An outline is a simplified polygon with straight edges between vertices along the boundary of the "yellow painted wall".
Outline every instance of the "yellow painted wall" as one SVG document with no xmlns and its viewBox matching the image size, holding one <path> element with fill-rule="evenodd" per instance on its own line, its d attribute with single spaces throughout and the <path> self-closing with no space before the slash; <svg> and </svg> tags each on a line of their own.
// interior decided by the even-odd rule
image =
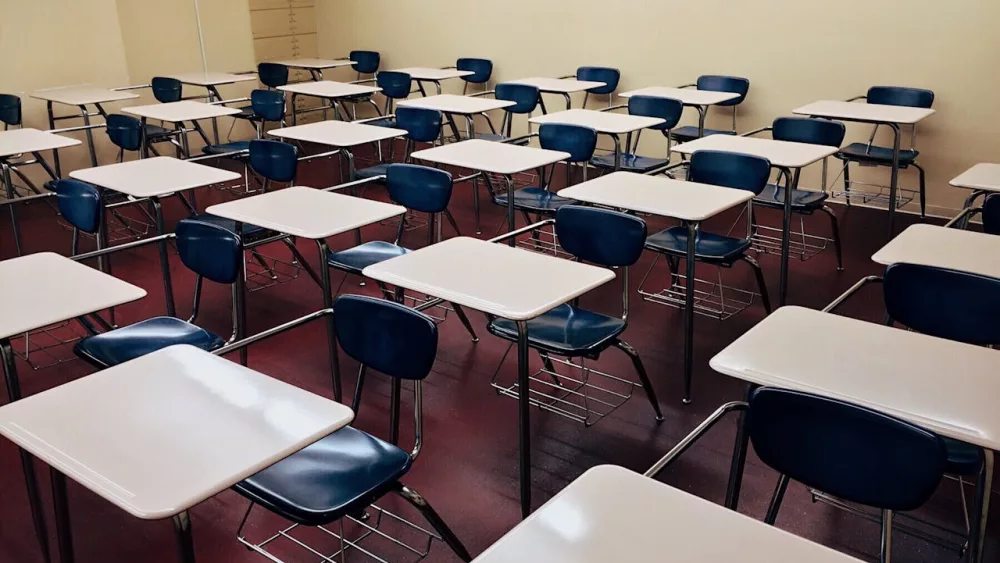
<svg viewBox="0 0 1000 563">
<path fill-rule="evenodd" d="M 498 80 L 571 74 L 580 64 L 618 66 L 624 74 L 620 90 L 652 85 L 676 85 L 692 82 L 700 73 L 740 74 L 751 79 L 751 93 L 741 108 L 740 131 L 766 125 L 800 105 L 818 99 L 842 99 L 864 93 L 871 84 L 889 84 L 930 88 L 936 92 L 936 114 L 919 127 L 918 144 L 927 171 L 930 204 L 943 208 L 959 208 L 966 193 L 946 186 L 948 181 L 975 162 L 1000 160 L 1000 128 L 994 115 L 1000 80 L 997 64 L 1000 40 L 994 29 L 1000 18 L 1000 2 L 980 0 L 956 4 L 932 0 L 840 0 L 836 2 L 773 0 L 736 1 L 732 0 L 545 0 L 419 0 L 317 0 L 316 13 L 320 56 L 337 56 L 357 47 L 381 51 L 384 67 L 449 65 L 462 55 L 493 59 Z M 867 140 L 870 126 L 848 125 L 848 140 Z M 818 172 L 812 170 L 803 177 L 803 185 L 818 185 Z M 905 171 L 901 177 L 906 184 L 916 186 L 915 171 Z M 646 140 L 644 150 L 662 150 L 661 140 Z M 726 119 L 717 116 L 713 121 L 722 126 Z M 876 175 L 888 179 L 885 168 Z"/>
</svg>

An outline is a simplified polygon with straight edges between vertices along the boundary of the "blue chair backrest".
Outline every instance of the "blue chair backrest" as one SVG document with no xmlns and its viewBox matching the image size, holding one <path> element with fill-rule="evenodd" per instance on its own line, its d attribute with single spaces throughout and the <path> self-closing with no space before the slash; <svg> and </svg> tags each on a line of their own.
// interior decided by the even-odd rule
<svg viewBox="0 0 1000 563">
<path fill-rule="evenodd" d="M 434 142 L 440 135 L 444 117 L 440 111 L 423 108 L 398 107 L 395 112 L 397 127 L 408 131 L 407 138 L 417 142 Z"/>
<path fill-rule="evenodd" d="M 382 71 L 377 74 L 376 79 L 377 84 L 382 90 L 382 94 L 393 99 L 404 99 L 408 97 L 412 88 L 411 76 L 407 73 L 392 71 Z"/>
<path fill-rule="evenodd" d="M 271 90 L 257 89 L 252 91 L 250 96 L 252 109 L 256 115 L 267 121 L 280 121 L 284 118 L 285 104 L 284 93 L 277 90 Z"/>
<path fill-rule="evenodd" d="M 18 96 L 10 94 L 0 94 L 0 121 L 8 126 L 19 126 L 22 122 L 22 117 L 21 100 Z"/>
<path fill-rule="evenodd" d="M 457 60 L 456 68 L 461 71 L 471 71 L 475 73 L 471 75 L 463 76 L 462 79 L 470 83 L 480 84 L 488 82 L 491 77 L 493 69 L 493 65 L 492 60 L 475 58 L 461 58 Z"/>
<path fill-rule="evenodd" d="M 983 227 L 983 231 L 988 234 L 996 235 L 1000 235 L 1000 197 L 990 196 L 986 198 L 983 204 L 981 216 Z"/>
<path fill-rule="evenodd" d="M 891 318 L 920 333 L 976 345 L 1000 345 L 1000 279 L 960 271 L 921 265 L 900 263 L 889 266 L 885 271 L 883 281 L 883 291 L 886 311 Z"/>
<path fill-rule="evenodd" d="M 750 85 L 749 80 L 745 78 L 719 75 L 702 75 L 697 80 L 696 87 L 700 90 L 704 90 L 737 93 L 740 97 L 716 104 L 722 106 L 732 106 L 737 105 L 743 102 L 748 92 Z"/>
<path fill-rule="evenodd" d="M 857 405 L 790 390 L 760 388 L 751 395 L 746 418 L 746 427 L 755 452 L 765 464 L 803 484 L 846 500 L 882 509 L 910 511 L 924 504 L 937 488 L 945 470 L 946 452 L 942 439 L 935 434 L 909 423 Z"/>
<path fill-rule="evenodd" d="M 225 227 L 191 218 L 178 221 L 175 232 L 178 254 L 183 264 L 198 275 L 221 284 L 233 284 L 242 275 L 243 251 L 240 237 Z"/>
<path fill-rule="evenodd" d="M 131 116 L 120 114 L 109 114 L 106 120 L 106 132 L 110 140 L 118 147 L 124 150 L 131 151 L 135 151 L 139 150 L 141 143 L 141 136 L 142 126 L 139 120 Z"/>
<path fill-rule="evenodd" d="M 515 105 L 504 108 L 506 111 L 517 114 L 528 114 L 534 111 L 537 107 L 540 93 L 537 87 L 525 84 L 500 83 L 495 87 L 495 99 L 515 102 Z"/>
<path fill-rule="evenodd" d="M 423 380 L 430 372 L 436 356 L 438 340 L 437 327 L 430 317 L 396 302 L 359 295 L 342 295 L 334 303 L 336 335 L 341 347 L 346 354 L 366 366 L 391 377 L 409 380 Z"/>
<path fill-rule="evenodd" d="M 259 139 L 250 140 L 249 149 L 249 159 L 251 168 L 257 173 L 270 180 L 281 182 L 290 182 L 295 179 L 297 168 L 297 148 L 291 144 L 273 140 Z"/>
<path fill-rule="evenodd" d="M 568 252 L 584 261 L 608 267 L 623 267 L 633 265 L 642 254 L 647 234 L 647 227 L 645 221 L 633 215 L 601 208 L 570 205 L 562 207 L 557 211 L 555 228 L 560 245 Z"/>
<path fill-rule="evenodd" d="M 664 119 L 664 123 L 649 128 L 654 130 L 665 131 L 671 129 L 677 125 L 683 112 L 684 104 L 678 100 L 669 98 L 646 96 L 631 96 L 628 101 L 628 113 L 634 115 Z"/>
<path fill-rule="evenodd" d="M 276 63 L 262 62 L 257 67 L 258 73 L 258 77 L 261 83 L 270 88 L 275 88 L 287 85 L 289 80 L 289 70 L 287 66 Z"/>
<path fill-rule="evenodd" d="M 874 86 L 869 89 L 867 95 L 867 103 L 889 105 L 923 108 L 930 108 L 933 103 L 935 95 L 932 90 L 905 87 L 883 86 Z"/>
<path fill-rule="evenodd" d="M 691 155 L 688 176 L 689 181 L 751 191 L 758 196 L 766 186 L 770 175 L 770 162 L 766 159 L 756 156 L 738 153 L 708 150 L 698 150 Z"/>
<path fill-rule="evenodd" d="M 352 68 L 357 72 L 365 74 L 371 74 L 377 72 L 380 65 L 380 53 L 372 51 L 356 50 L 349 53 L 349 58 L 353 63 Z"/>
<path fill-rule="evenodd" d="M 593 157 L 597 141 L 597 134 L 596 130 L 586 127 L 576 125 L 556 123 L 543 123 L 539 129 L 539 140 L 541 148 L 551 150 L 568 152 L 571 156 L 566 160 L 573 163 L 584 162 L 589 162 Z"/>
<path fill-rule="evenodd" d="M 445 171 L 424 166 L 408 164 L 392 164 L 387 168 L 386 177 L 386 183 L 390 198 L 395 202 L 409 209 L 429 213 L 436 213 L 444 211 L 447 207 L 452 193 L 453 183 L 451 174 Z"/>
<path fill-rule="evenodd" d="M 845 136 L 846 128 L 842 122 L 801 117 L 782 117 L 774 120 L 772 127 L 772 137 L 776 140 L 840 147 Z"/>
<path fill-rule="evenodd" d="M 586 91 L 593 94 L 611 94 L 617 89 L 620 79 L 621 73 L 617 68 L 584 66 L 579 68 L 576 73 L 577 80 L 584 81 L 604 82 L 606 86 L 601 86 L 590 89 Z"/>
<path fill-rule="evenodd" d="M 74 179 L 62 179 L 55 182 L 54 190 L 56 194 L 59 213 L 67 222 L 77 229 L 85 233 L 92 234 L 97 233 L 100 226 L 102 206 L 100 193 L 94 186 Z"/>
<path fill-rule="evenodd" d="M 180 101 L 182 97 L 182 83 L 177 79 L 165 77 L 154 77 L 151 81 L 151 86 L 154 97 L 159 103 L 170 103 Z"/>
</svg>

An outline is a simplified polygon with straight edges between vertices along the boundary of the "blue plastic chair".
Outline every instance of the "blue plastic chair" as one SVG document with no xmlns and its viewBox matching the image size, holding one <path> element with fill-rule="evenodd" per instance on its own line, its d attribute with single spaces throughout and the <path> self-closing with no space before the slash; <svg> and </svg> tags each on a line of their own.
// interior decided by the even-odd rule
<svg viewBox="0 0 1000 563">
<path fill-rule="evenodd" d="M 104 248 L 100 233 L 102 214 L 102 201 L 100 192 L 94 186 L 75 179 L 61 179 L 54 182 L 49 186 L 56 194 L 58 211 L 61 217 L 73 227 L 71 255 L 78 254 L 79 233 L 97 236 L 98 249 Z"/>
<path fill-rule="evenodd" d="M 592 88 L 586 91 L 583 106 L 585 108 L 591 94 L 608 96 L 608 107 L 612 106 L 612 100 L 613 94 L 617 89 L 620 80 L 621 74 L 619 69 L 607 67 L 584 66 L 577 69 L 576 76 L 576 80 L 585 81 L 603 82 L 605 85 Z"/>
<path fill-rule="evenodd" d="M 119 150 L 117 161 L 120 162 L 124 160 L 125 152 L 136 152 L 141 150 L 142 125 L 140 120 L 126 114 L 109 114 L 106 120 L 106 132 L 110 140 Z M 146 123 L 146 138 L 150 151 L 159 157 L 160 153 L 156 149 L 154 145 L 158 143 L 171 142 L 177 132 L 166 128 Z"/>
<path fill-rule="evenodd" d="M 356 79 L 361 80 L 362 76 L 368 74 L 374 74 L 378 71 L 380 64 L 380 53 L 373 51 L 356 50 L 350 52 L 349 59 L 353 62 L 352 67 L 358 74 Z"/>
<path fill-rule="evenodd" d="M 540 93 L 537 87 L 524 84 L 502 83 L 495 86 L 495 99 L 513 102 L 515 105 L 503 108 L 504 116 L 500 124 L 499 131 L 493 130 L 492 122 L 487 118 L 491 128 L 491 133 L 483 133 L 477 132 L 476 137 L 482 139 L 496 141 L 502 141 L 512 137 L 513 115 L 530 115 L 538 106 Z M 526 144 L 530 141 L 526 139 L 522 142 L 518 142 L 515 144 Z M 528 123 L 529 133 L 532 125 Z"/>
<path fill-rule="evenodd" d="M 864 165 L 872 165 L 886 167 L 892 167 L 892 147 L 882 147 L 873 144 L 879 125 L 875 125 L 867 143 L 853 143 L 843 148 L 836 157 L 844 162 L 843 174 L 845 190 L 845 199 L 850 205 L 850 192 L 852 183 L 850 179 L 850 164 L 854 162 Z M 888 86 L 876 86 L 869 89 L 867 95 L 863 97 L 871 104 L 875 104 L 925 108 L 930 108 L 934 101 L 934 92 L 924 89 Z M 914 126 L 911 133 L 910 149 L 901 149 L 899 155 L 899 166 L 901 170 L 913 166 L 918 172 L 920 205 L 922 218 L 926 216 L 925 190 L 925 170 L 915 162 L 920 153 L 915 149 L 916 127 Z"/>
<path fill-rule="evenodd" d="M 409 162 L 411 154 L 415 148 L 416 143 L 433 143 L 440 137 L 444 118 L 442 113 L 436 110 L 422 108 L 398 107 L 392 121 L 392 126 L 407 131 L 403 158 L 403 162 Z M 393 147 L 391 142 L 389 148 L 389 162 L 382 162 L 356 171 L 354 176 L 358 179 L 365 179 L 385 175 L 393 157 Z"/>
<path fill-rule="evenodd" d="M 74 347 L 75 354 L 100 369 L 113 366 L 172 345 L 189 344 L 210 352 L 225 345 L 227 340 L 194 324 L 199 311 L 202 284 L 204 278 L 217 283 L 232 285 L 234 315 L 233 332 L 228 341 L 232 342 L 243 335 L 245 313 L 243 302 L 243 262 L 241 239 L 236 234 L 219 226 L 192 219 L 184 219 L 177 223 L 176 234 L 177 251 L 182 263 L 197 275 L 191 316 L 186 320 L 173 317 L 157 317 L 81 339 Z"/>
<path fill-rule="evenodd" d="M 284 126 L 285 106 L 285 99 L 283 91 L 273 90 L 255 89 L 250 94 L 251 104 L 243 114 L 233 116 L 245 118 L 254 124 L 257 139 L 263 138 L 264 128 L 268 121 L 276 122 Z M 207 145 L 202 148 L 203 153 L 217 155 L 249 150 L 250 140 L 242 140 L 224 143 Z"/>
<path fill-rule="evenodd" d="M 161 103 L 170 103 L 182 100 L 182 83 L 177 79 L 166 77 L 153 77 L 151 80 L 151 88 L 155 99 Z"/>
<path fill-rule="evenodd" d="M 737 108 L 745 99 L 749 90 L 750 82 L 747 78 L 729 76 L 713 75 L 702 75 L 693 86 L 700 90 L 736 93 L 739 97 L 717 104 L 718 107 L 732 107 L 732 130 L 723 130 L 704 128 L 704 136 L 719 134 L 736 135 Z M 699 138 L 698 126 L 685 126 L 673 130 L 671 134 L 675 142 L 681 143 L 690 141 Z"/>
<path fill-rule="evenodd" d="M 667 141 L 667 151 L 666 158 L 645 157 L 637 154 L 641 131 L 633 137 L 631 133 L 627 137 L 624 149 L 621 155 L 621 170 L 639 173 L 645 173 L 670 164 L 671 155 L 671 142 L 670 133 L 680 120 L 684 108 L 683 103 L 678 100 L 668 98 L 644 96 L 631 96 L 628 102 L 628 114 L 633 115 L 664 119 L 664 123 L 648 128 L 663 134 Z M 615 170 L 615 154 L 606 154 L 593 157 L 591 162 L 594 166 L 603 170 Z"/>
<path fill-rule="evenodd" d="M 288 67 L 282 64 L 266 62 L 258 63 L 257 69 L 259 81 L 265 86 L 270 89 L 274 89 L 288 84 L 289 80 L 289 71 Z"/>
<path fill-rule="evenodd" d="M 493 68 L 493 63 L 490 59 L 472 58 L 458 58 L 456 65 L 456 69 L 462 71 L 472 71 L 474 74 L 461 77 L 464 82 L 463 87 L 463 95 L 466 95 L 469 84 L 487 84 L 492 76 Z"/>
<path fill-rule="evenodd" d="M 22 123 L 22 110 L 20 97 L 10 94 L 0 94 L 0 121 L 4 126 L 4 130 L 8 130 L 9 127 L 21 127 Z"/>
<path fill-rule="evenodd" d="M 381 112 L 384 115 L 389 115 L 393 113 L 395 101 L 406 99 L 409 95 L 412 89 L 412 80 L 410 75 L 406 73 L 394 71 L 383 71 L 376 74 L 376 85 L 381 88 L 381 93 L 385 98 L 385 104 Z M 370 125 L 389 127 L 396 127 L 395 120 L 390 117 L 383 118 L 385 119 L 367 122 Z"/>
<path fill-rule="evenodd" d="M 982 207 L 981 218 L 984 232 L 988 234 L 1000 235 L 1000 198 L 994 196 L 990 196 L 985 199 Z"/>
</svg>

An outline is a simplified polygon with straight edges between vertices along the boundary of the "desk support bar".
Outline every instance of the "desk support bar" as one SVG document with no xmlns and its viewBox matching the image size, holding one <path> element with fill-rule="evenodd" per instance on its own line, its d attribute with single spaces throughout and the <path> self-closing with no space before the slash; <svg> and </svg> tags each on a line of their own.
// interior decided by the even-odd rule
<svg viewBox="0 0 1000 563">
<path fill-rule="evenodd" d="M 863 278 L 825 307 L 822 310 L 822 312 L 831 313 L 856 292 L 869 283 L 881 282 L 884 280 L 879 276 L 872 275 Z"/>
<path fill-rule="evenodd" d="M 504 241 L 509 239 L 534 230 L 542 228 L 548 225 L 555 225 L 555 219 L 547 219 L 542 221 L 526 226 L 490 239 L 487 242 L 495 243 Z"/>
<path fill-rule="evenodd" d="M 308 323 L 334 313 L 333 308 L 319 310 L 304 316 L 282 324 L 229 344 L 212 352 L 212 354 L 221 356 L 247 347 L 252 344 Z"/>
<path fill-rule="evenodd" d="M 727 414 L 735 410 L 744 410 L 748 407 L 748 403 L 741 401 L 732 401 L 721 406 L 690 433 L 686 436 L 666 454 L 645 472 L 643 475 L 647 477 L 653 478 L 667 466 L 671 463 L 699 439 L 719 421 Z"/>
</svg>

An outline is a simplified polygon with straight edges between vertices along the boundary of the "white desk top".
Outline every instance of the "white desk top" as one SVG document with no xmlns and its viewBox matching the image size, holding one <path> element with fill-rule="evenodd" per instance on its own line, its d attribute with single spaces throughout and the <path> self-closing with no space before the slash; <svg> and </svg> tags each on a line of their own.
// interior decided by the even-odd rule
<svg viewBox="0 0 1000 563">
<path fill-rule="evenodd" d="M 664 119 L 618 113 L 608 111 L 604 112 L 582 109 L 571 109 L 533 117 L 529 121 L 536 124 L 557 123 L 583 126 L 593 128 L 600 133 L 615 134 L 623 134 L 644 129 L 663 123 Z"/>
<path fill-rule="evenodd" d="M 314 240 L 326 238 L 377 222 L 404 214 L 407 210 L 401 206 L 300 186 L 292 187 L 210 206 L 205 211 L 210 214 L 292 235 Z"/>
<path fill-rule="evenodd" d="M 0 131 L 0 158 L 26 153 L 59 149 L 74 146 L 81 144 L 80 140 L 30 128 L 12 129 L 5 131 Z"/>
<path fill-rule="evenodd" d="M 351 84 L 325 80 L 323 81 L 305 82 L 278 87 L 279 90 L 285 91 L 290 93 L 331 99 L 336 98 L 369 94 L 381 91 L 382 89 L 374 86 Z"/>
<path fill-rule="evenodd" d="M 472 139 L 413 152 L 412 157 L 420 160 L 498 174 L 513 174 L 534 169 L 561 161 L 570 157 L 569 153 L 538 148 L 501 143 L 479 139 Z"/>
<path fill-rule="evenodd" d="M 301 125 L 277 129 L 269 131 L 270 135 L 281 138 L 314 143 L 336 147 L 351 147 L 393 138 L 405 136 L 408 131 L 359 123 L 328 120 Z"/>
<path fill-rule="evenodd" d="M 755 384 L 798 390 L 847 401 L 904 419 L 942 435 L 994 450 L 1000 450 L 1000 409 L 996 409 L 996 397 L 1000 395 L 1000 381 L 996 367 L 1000 361 L 1000 351 L 933 337 L 909 331 L 799 307 L 782 307 L 767 317 L 713 358 L 709 363 L 716 371 Z M 790 341 L 802 335 L 831 345 L 815 347 L 789 345 Z"/>
<path fill-rule="evenodd" d="M 880 123 L 914 124 L 935 113 L 934 109 L 921 108 L 831 100 L 820 100 L 792 110 L 795 114 L 836 119 L 842 119 L 865 122 Z"/>
<path fill-rule="evenodd" d="M 60 322 L 140 299 L 146 295 L 146 291 L 95 269 L 51 252 L 44 252 L 0 261 L 0 322 L 0 338 L 6 338 Z"/>
<path fill-rule="evenodd" d="M 621 93 L 619 97 L 628 98 L 635 96 L 645 96 L 675 99 L 681 101 L 684 105 L 699 106 L 713 105 L 733 99 L 738 98 L 739 94 L 728 92 L 723 92 L 707 90 L 700 90 L 693 88 L 681 88 L 653 86 Z"/>
<path fill-rule="evenodd" d="M 782 141 L 764 138 L 735 136 L 731 135 L 711 135 L 675 146 L 672 151 L 690 155 L 698 150 L 714 150 L 748 154 L 765 158 L 769 160 L 773 166 L 781 166 L 791 168 L 801 168 L 837 153 L 839 149 L 831 146 Z"/>
<path fill-rule="evenodd" d="M 545 255 L 518 248 L 467 237 L 456 237 L 368 267 L 363 270 L 363 276 L 420 292 L 510 320 L 530 320 L 613 279 L 615 275 L 612 270 Z"/>
<path fill-rule="evenodd" d="M 213 86 L 258 80 L 255 74 L 236 74 L 216 72 L 194 72 L 192 73 L 187 73 L 168 75 L 171 78 L 173 78 L 185 84 L 201 86 Z"/>
<path fill-rule="evenodd" d="M 105 499 L 140 519 L 161 519 L 175 515 L 220 492 L 351 422 L 354 413 L 347 407 L 187 345 L 170 347 L 48 390 L 0 408 L 0 434 Z"/>
<path fill-rule="evenodd" d="M 347 59 L 338 59 L 334 60 L 330 59 L 306 58 L 290 60 L 274 61 L 275 64 L 280 64 L 292 68 L 315 70 L 320 70 L 347 66 L 351 66 L 354 62 Z"/>
<path fill-rule="evenodd" d="M 861 563 L 857 559 L 641 475 L 617 466 L 603 465 L 587 471 L 475 559 L 475 563 L 522 563 L 531 561 L 550 563 L 605 563 L 618 561 L 632 563 L 731 563 L 737 561 L 748 563 Z M 637 517 L 637 510 L 643 511 L 642 518 Z"/>
<path fill-rule="evenodd" d="M 38 90 L 30 94 L 32 98 L 76 106 L 96 104 L 139 98 L 139 95 L 129 91 L 115 91 L 107 88 L 97 87 L 87 84 L 68 86 Z"/>
<path fill-rule="evenodd" d="M 534 86 L 542 92 L 553 93 L 570 93 L 579 92 L 606 85 L 604 82 L 590 81 L 582 81 L 570 78 L 561 78 L 531 77 L 510 81 L 506 81 L 506 83 L 523 84 Z"/>
<path fill-rule="evenodd" d="M 446 94 L 410 99 L 398 103 L 398 107 L 408 107 L 432 109 L 447 113 L 466 115 L 472 115 L 516 105 L 513 101 L 502 100 L 480 97 L 474 97 Z"/>
<path fill-rule="evenodd" d="M 630 172 L 618 171 L 560 190 L 558 195 L 580 201 L 689 221 L 701 221 L 749 200 L 755 196 L 749 191 L 683 181 L 657 176 L 649 176 Z"/>
<path fill-rule="evenodd" d="M 944 268 L 1000 278 L 1000 236 L 971 231 L 924 224 L 916 224 L 910 226 L 875 253 L 871 259 L 877 263 L 887 266 L 896 263 L 909 263 Z"/>
<path fill-rule="evenodd" d="M 181 101 L 123 108 L 123 112 L 140 117 L 175 123 L 221 117 L 238 114 L 239 110 L 221 105 L 212 105 L 190 100 Z"/>
<path fill-rule="evenodd" d="M 411 67 L 407 68 L 395 69 L 392 71 L 409 74 L 412 80 L 438 81 L 463 77 L 475 74 L 473 71 L 466 71 L 455 69 L 446 69 L 423 67 Z"/>
<path fill-rule="evenodd" d="M 996 192 L 1000 191 L 1000 164 L 986 163 L 978 163 L 949 182 L 950 186 L 992 192 Z"/>
<path fill-rule="evenodd" d="M 70 173 L 70 177 L 92 184 L 138 198 L 147 197 L 157 197 L 172 193 L 240 179 L 240 174 L 226 170 L 164 156 L 75 170 Z"/>
</svg>

